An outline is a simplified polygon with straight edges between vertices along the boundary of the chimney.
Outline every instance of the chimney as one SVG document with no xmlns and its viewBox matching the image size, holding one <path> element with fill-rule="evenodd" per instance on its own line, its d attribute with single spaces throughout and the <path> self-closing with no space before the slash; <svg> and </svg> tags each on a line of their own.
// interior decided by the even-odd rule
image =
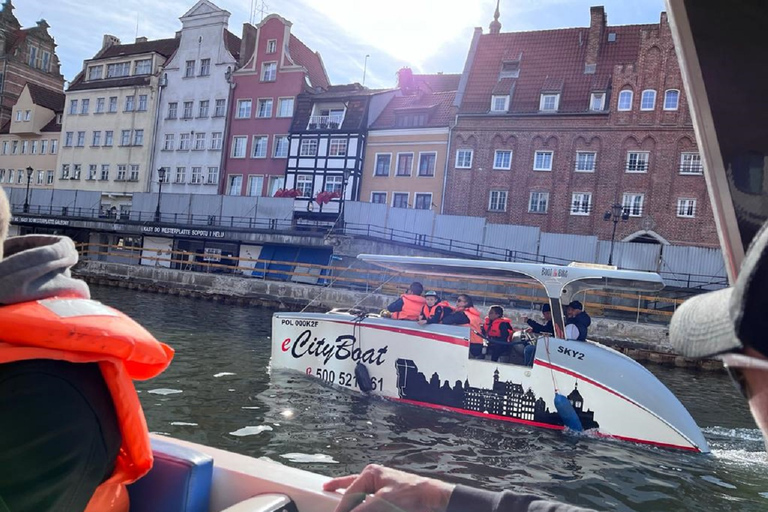
<svg viewBox="0 0 768 512">
<path fill-rule="evenodd" d="M 587 41 L 587 45 L 585 59 L 585 74 L 591 74 L 595 73 L 600 47 L 607 22 L 605 11 L 603 6 L 594 6 L 590 8 L 590 24 Z"/>
<path fill-rule="evenodd" d="M 102 49 L 104 49 L 108 48 L 114 45 L 119 45 L 121 44 L 120 39 L 115 36 L 106 34 L 103 36 Z"/>
<path fill-rule="evenodd" d="M 404 93 L 408 93 L 414 85 L 413 74 L 412 70 L 408 67 L 403 67 L 397 72 L 398 86 Z"/>
<path fill-rule="evenodd" d="M 139 37 L 136 37 L 135 42 L 136 43 L 144 43 L 148 41 L 148 38 L 143 36 Z"/>
<path fill-rule="evenodd" d="M 240 58 L 239 67 L 244 65 L 255 52 L 258 33 L 258 29 L 251 24 L 246 22 L 243 25 L 240 50 L 239 51 Z"/>
</svg>

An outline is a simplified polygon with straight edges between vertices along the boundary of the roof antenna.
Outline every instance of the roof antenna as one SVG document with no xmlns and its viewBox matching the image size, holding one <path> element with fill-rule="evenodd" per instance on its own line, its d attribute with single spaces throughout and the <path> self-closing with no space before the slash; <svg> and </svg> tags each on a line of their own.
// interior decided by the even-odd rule
<svg viewBox="0 0 768 512">
<path fill-rule="evenodd" d="M 136 31 L 135 38 L 138 38 L 139 30 L 139 13 L 137 10 L 136 25 Z"/>
<path fill-rule="evenodd" d="M 368 58 L 371 56 L 368 54 L 365 55 L 362 83 L 363 87 L 365 84 L 366 74 L 367 68 L 367 64 Z"/>
</svg>

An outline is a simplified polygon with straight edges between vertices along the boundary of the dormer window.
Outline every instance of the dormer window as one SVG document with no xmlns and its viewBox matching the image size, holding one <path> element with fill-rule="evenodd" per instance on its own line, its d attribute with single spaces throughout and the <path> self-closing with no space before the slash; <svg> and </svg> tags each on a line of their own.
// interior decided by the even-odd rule
<svg viewBox="0 0 768 512">
<path fill-rule="evenodd" d="M 315 106 L 313 115 L 310 118 L 307 130 L 336 130 L 341 127 L 345 114 L 345 109 L 342 107 L 328 107 L 322 108 Z"/>
<path fill-rule="evenodd" d="M 603 111 L 605 106 L 605 100 L 606 94 L 603 92 L 592 92 L 590 99 L 590 111 Z"/>
<path fill-rule="evenodd" d="M 491 112 L 507 112 L 509 108 L 509 95 L 492 95 Z"/>
<path fill-rule="evenodd" d="M 150 74 L 151 70 L 151 66 L 152 60 L 150 59 L 143 59 L 135 62 L 134 75 L 141 75 Z"/>
<path fill-rule="evenodd" d="M 506 61 L 502 62 L 502 68 L 499 75 L 499 78 L 518 78 L 520 70 L 520 60 L 515 60 L 513 61 Z"/>
<path fill-rule="evenodd" d="M 103 66 L 99 65 L 100 66 L 88 66 L 88 81 L 94 80 L 101 79 L 103 75 Z"/>
<path fill-rule="evenodd" d="M 557 112 L 559 105 L 559 101 L 560 93 L 542 93 L 540 97 L 540 105 L 539 110 L 545 112 Z"/>
</svg>

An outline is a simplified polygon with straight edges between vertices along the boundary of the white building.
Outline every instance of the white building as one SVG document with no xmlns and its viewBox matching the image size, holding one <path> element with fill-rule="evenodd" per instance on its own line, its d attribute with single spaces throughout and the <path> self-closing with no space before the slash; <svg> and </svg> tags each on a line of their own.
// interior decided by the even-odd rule
<svg viewBox="0 0 768 512">
<path fill-rule="evenodd" d="M 161 79 L 162 88 L 153 163 L 153 176 L 150 190 L 158 191 L 158 168 L 166 169 L 162 192 L 206 194 L 218 193 L 227 107 L 231 89 L 228 80 L 236 68 L 240 50 L 240 39 L 227 30 L 230 13 L 207 0 L 201 0 L 180 18 L 182 27 L 178 49 L 165 65 Z"/>
</svg>

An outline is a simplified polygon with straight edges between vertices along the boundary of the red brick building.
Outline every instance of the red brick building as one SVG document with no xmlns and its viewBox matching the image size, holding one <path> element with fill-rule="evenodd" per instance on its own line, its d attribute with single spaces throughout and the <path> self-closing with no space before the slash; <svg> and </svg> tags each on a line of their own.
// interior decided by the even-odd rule
<svg viewBox="0 0 768 512">
<path fill-rule="evenodd" d="M 11 0 L 5 0 L 0 11 L 0 126 L 11 119 L 11 112 L 25 86 L 29 82 L 56 91 L 63 91 L 64 79 L 60 72 L 60 64 L 55 52 L 55 42 L 46 29 L 50 26 L 43 20 L 38 21 L 35 27 L 23 29 L 13 13 L 13 6 Z"/>
<path fill-rule="evenodd" d="M 629 219 L 618 223 L 616 240 L 712 246 L 719 244 L 678 63 L 666 14 L 662 12 L 659 24 L 609 26 L 603 7 L 591 7 L 589 27 L 501 34 L 498 10 L 487 34 L 476 28 L 455 102 L 459 111 L 451 139 L 451 155 L 447 171 L 444 213 L 486 217 L 489 222 L 536 226 L 547 232 L 591 235 L 610 240 L 613 223 L 603 221 L 612 204 L 620 203 Z"/>
</svg>

